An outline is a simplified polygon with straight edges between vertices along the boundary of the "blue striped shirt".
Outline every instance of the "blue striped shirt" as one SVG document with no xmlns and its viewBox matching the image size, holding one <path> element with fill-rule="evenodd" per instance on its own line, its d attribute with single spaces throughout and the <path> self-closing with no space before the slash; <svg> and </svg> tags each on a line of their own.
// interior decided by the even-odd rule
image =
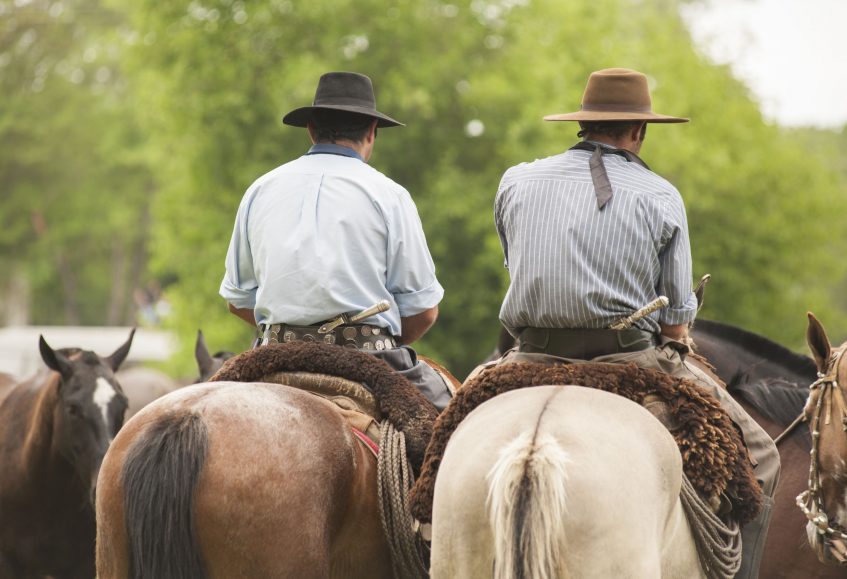
<svg viewBox="0 0 847 579">
<path fill-rule="evenodd" d="M 613 191 L 613 197 L 602 211 L 598 208 L 588 163 L 591 152 L 572 150 L 561 154 L 510 168 L 503 176 L 495 200 L 495 220 L 511 281 L 500 312 L 500 320 L 513 334 L 525 327 L 554 328 L 604 328 L 665 294 L 671 305 L 636 323 L 642 329 L 658 333 L 660 323 L 671 325 L 686 323 L 695 318 L 697 305 L 692 289 L 692 263 L 685 210 L 682 198 L 674 186 L 648 169 L 616 155 L 604 155 L 603 159 Z"/>
<path fill-rule="evenodd" d="M 407 190 L 364 162 L 350 148 L 319 143 L 308 154 L 283 165 L 259 178 L 249 187 L 240 204 L 226 260 L 226 271 L 219 294 L 236 307 L 254 309 L 257 323 L 313 324 L 344 313 L 356 313 L 384 299 L 389 301 L 391 309 L 365 321 L 388 328 L 395 336 L 401 335 L 401 317 L 409 317 L 436 306 L 443 297 L 443 289 L 438 281 L 417 210 Z"/>
</svg>

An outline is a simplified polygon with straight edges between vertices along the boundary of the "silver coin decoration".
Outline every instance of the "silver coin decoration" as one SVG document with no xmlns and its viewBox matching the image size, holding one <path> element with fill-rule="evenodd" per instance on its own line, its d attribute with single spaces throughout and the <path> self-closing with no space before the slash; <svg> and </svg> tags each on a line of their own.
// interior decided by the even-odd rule
<svg viewBox="0 0 847 579">
<path fill-rule="evenodd" d="M 283 341 L 286 342 L 290 342 L 294 339 L 295 335 L 293 331 L 286 331 L 283 336 Z"/>
<path fill-rule="evenodd" d="M 371 335 L 372 333 L 372 328 L 366 325 L 362 327 L 361 331 L 362 335 L 367 337 Z"/>
<path fill-rule="evenodd" d="M 378 327 L 374 327 L 373 326 L 372 331 L 374 335 L 379 335 L 381 331 L 382 330 Z"/>
<path fill-rule="evenodd" d="M 383 342 L 384 341 L 378 340 L 375 341 L 375 346 L 377 350 L 381 350 L 380 351 L 385 349 L 385 346 Z"/>
<path fill-rule="evenodd" d="M 323 339 L 324 343 L 329 344 L 331 345 L 335 343 L 335 336 L 332 334 L 326 334 Z"/>
</svg>

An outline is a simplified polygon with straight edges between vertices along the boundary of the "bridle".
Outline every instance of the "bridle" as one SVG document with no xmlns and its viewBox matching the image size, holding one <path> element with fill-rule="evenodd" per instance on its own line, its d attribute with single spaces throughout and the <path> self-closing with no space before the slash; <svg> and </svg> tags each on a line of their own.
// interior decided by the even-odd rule
<svg viewBox="0 0 847 579">
<path fill-rule="evenodd" d="M 833 527 L 830 523 L 830 518 L 824 510 L 821 488 L 819 461 L 820 418 L 823 411 L 825 424 L 830 424 L 833 399 L 841 417 L 843 428 L 847 433 L 847 405 L 842 391 L 838 384 L 837 378 L 840 359 L 847 348 L 843 348 L 833 353 L 825 373 L 818 373 L 818 378 L 810 387 L 810 395 L 816 389 L 820 390 L 818 398 L 810 417 L 810 425 L 812 440 L 812 448 L 810 454 L 810 468 L 807 490 L 796 497 L 796 503 L 821 537 L 824 550 L 828 549 L 834 558 L 842 565 L 847 564 L 847 534 Z M 837 548 L 831 548 L 837 543 L 839 544 Z"/>
</svg>

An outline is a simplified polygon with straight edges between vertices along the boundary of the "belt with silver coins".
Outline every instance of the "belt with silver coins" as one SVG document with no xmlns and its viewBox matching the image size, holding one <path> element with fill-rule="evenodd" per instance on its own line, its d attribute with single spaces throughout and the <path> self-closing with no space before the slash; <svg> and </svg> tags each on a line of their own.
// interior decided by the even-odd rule
<svg viewBox="0 0 847 579">
<path fill-rule="evenodd" d="M 373 325 L 365 324 L 348 324 L 340 325 L 325 333 L 318 333 L 321 324 L 306 326 L 301 326 L 285 324 L 259 324 L 260 335 L 256 345 L 265 345 L 275 343 L 283 343 L 296 341 L 315 342 L 365 350 L 384 350 L 396 348 L 397 342 L 388 329 Z"/>
</svg>

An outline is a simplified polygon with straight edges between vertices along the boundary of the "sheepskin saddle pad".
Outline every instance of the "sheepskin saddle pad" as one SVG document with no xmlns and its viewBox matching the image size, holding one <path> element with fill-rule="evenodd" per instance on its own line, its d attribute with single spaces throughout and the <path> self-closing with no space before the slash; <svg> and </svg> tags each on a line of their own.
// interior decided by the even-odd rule
<svg viewBox="0 0 847 579">
<path fill-rule="evenodd" d="M 223 366 L 209 381 L 267 382 L 282 383 L 307 390 L 336 402 L 340 407 L 366 413 L 377 421 L 387 420 L 405 436 L 407 457 L 415 473 L 419 472 L 438 412 L 416 387 L 387 364 L 373 355 L 335 345 L 305 342 L 289 342 L 272 344 L 247 351 L 226 361 Z"/>
<path fill-rule="evenodd" d="M 719 503 L 722 492 L 728 497 L 732 508 L 730 516 L 743 525 L 756 517 L 763 506 L 763 494 L 753 474 L 741 436 L 717 400 L 691 381 L 675 377 L 653 370 L 640 368 L 633 364 L 585 363 L 552 366 L 528 363 L 508 363 L 488 368 L 463 386 L 438 418 L 432 440 L 428 446 L 422 471 L 411 492 L 411 513 L 422 523 L 431 522 L 432 502 L 437 471 L 449 438 L 464 418 L 479 405 L 499 394 L 525 387 L 544 385 L 577 385 L 595 388 L 623 396 L 642 405 L 646 396 L 665 403 L 675 423 L 671 433 L 679 446 L 685 473 L 702 498 L 709 504 Z"/>
</svg>

